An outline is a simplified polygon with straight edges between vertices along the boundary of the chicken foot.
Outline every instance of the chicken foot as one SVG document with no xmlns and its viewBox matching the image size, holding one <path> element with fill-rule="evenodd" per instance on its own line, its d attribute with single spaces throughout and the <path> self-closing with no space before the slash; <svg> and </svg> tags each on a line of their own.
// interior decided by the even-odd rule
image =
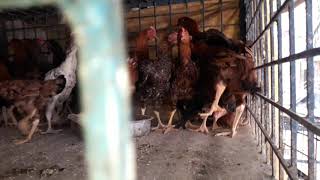
<svg viewBox="0 0 320 180">
<path fill-rule="evenodd" d="M 168 123 L 165 129 L 164 134 L 166 134 L 172 130 L 177 130 L 173 128 L 176 126 L 172 125 L 173 118 L 176 111 L 176 109 L 174 109 L 170 114 L 169 122 Z"/>
<path fill-rule="evenodd" d="M 245 106 L 246 105 L 243 104 L 239 105 L 236 109 L 236 113 L 233 123 L 232 121 L 231 133 L 229 128 L 229 132 L 223 132 L 215 134 L 215 136 L 226 136 L 230 135 L 232 137 L 230 138 L 235 137 L 233 136 L 237 133 L 236 131 L 239 121 L 243 112 L 244 112 Z"/>
<path fill-rule="evenodd" d="M 208 117 L 209 116 L 205 116 L 203 119 L 203 121 L 201 125 L 198 129 L 194 129 L 190 128 L 188 129 L 195 132 L 201 132 L 202 133 L 209 134 L 209 131 L 206 125 L 206 124 Z"/>
<path fill-rule="evenodd" d="M 217 121 L 222 117 L 227 114 L 227 110 L 224 108 L 223 107 L 222 111 L 215 112 L 214 115 L 214 119 L 213 123 L 212 128 L 213 131 L 219 128 L 218 124 L 217 126 Z"/>
<path fill-rule="evenodd" d="M 160 115 L 158 111 L 154 111 L 154 113 L 156 116 L 158 123 L 159 124 L 155 127 L 151 129 L 153 130 L 161 130 L 165 128 L 166 127 L 162 122 L 160 118 Z"/>
<path fill-rule="evenodd" d="M 14 126 L 16 127 L 18 123 L 17 122 L 17 121 L 13 112 L 14 106 L 11 106 L 8 111 L 7 111 L 11 119 Z"/>
<path fill-rule="evenodd" d="M 5 127 L 9 126 L 8 125 L 7 109 L 5 106 L 2 106 L 2 115 Z"/>
<path fill-rule="evenodd" d="M 141 107 L 141 115 L 145 115 L 146 110 L 146 106 L 142 106 L 144 107 Z"/>
<path fill-rule="evenodd" d="M 214 100 L 209 111 L 210 112 L 202 113 L 199 114 L 201 117 L 210 116 L 215 112 L 218 111 L 222 111 L 222 109 L 218 104 L 221 97 L 226 88 L 226 85 L 222 82 L 224 81 L 219 81 L 216 86 L 216 92 Z"/>
</svg>

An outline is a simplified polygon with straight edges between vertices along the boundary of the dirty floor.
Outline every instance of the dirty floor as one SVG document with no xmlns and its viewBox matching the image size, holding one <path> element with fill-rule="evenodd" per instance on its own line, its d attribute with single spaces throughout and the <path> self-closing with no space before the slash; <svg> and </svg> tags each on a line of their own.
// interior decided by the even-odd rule
<svg viewBox="0 0 320 180">
<path fill-rule="evenodd" d="M 138 180 L 190 180 L 208 180 L 225 180 L 233 179 L 240 180 L 253 180 L 270 179 L 268 175 L 270 168 L 263 163 L 261 159 L 248 127 L 242 127 L 234 139 L 226 137 L 214 137 L 211 135 L 205 135 L 185 130 L 182 130 L 164 135 L 157 132 L 153 132 L 146 136 L 135 139 L 137 150 L 137 162 Z M 0 179 L 29 180 L 39 179 L 58 180 L 79 180 L 86 179 L 86 175 L 84 159 L 84 146 L 82 141 L 69 129 L 65 129 L 62 133 L 53 135 L 36 135 L 31 142 L 26 144 L 17 146 L 11 142 L 17 138 L 20 137 L 16 130 L 8 128 L 0 128 Z"/>
</svg>

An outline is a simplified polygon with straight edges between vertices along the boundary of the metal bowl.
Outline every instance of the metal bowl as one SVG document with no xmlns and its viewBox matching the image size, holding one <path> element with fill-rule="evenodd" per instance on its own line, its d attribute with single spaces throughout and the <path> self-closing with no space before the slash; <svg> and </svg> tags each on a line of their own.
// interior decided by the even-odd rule
<svg viewBox="0 0 320 180">
<path fill-rule="evenodd" d="M 151 127 L 151 122 L 153 118 L 152 116 L 139 115 L 138 114 L 132 122 L 131 120 L 131 128 L 132 134 L 134 137 L 138 137 L 146 135 L 150 133 Z"/>
</svg>

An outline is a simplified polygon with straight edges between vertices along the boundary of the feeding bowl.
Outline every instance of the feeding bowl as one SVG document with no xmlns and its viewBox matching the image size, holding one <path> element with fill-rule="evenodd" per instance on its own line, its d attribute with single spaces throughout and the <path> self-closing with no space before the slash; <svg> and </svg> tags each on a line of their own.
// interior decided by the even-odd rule
<svg viewBox="0 0 320 180">
<path fill-rule="evenodd" d="M 146 135 L 149 133 L 150 133 L 151 127 L 151 122 L 153 118 L 152 116 L 138 115 L 136 115 L 134 120 L 130 123 L 132 134 L 134 137 L 138 137 Z"/>
</svg>

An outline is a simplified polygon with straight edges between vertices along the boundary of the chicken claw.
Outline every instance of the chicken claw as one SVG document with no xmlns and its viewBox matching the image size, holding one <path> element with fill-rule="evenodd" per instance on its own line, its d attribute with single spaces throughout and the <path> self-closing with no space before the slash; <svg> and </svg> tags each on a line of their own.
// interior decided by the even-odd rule
<svg viewBox="0 0 320 180">
<path fill-rule="evenodd" d="M 205 134 L 209 134 L 209 131 L 206 125 L 206 124 L 208 117 L 209 116 L 205 116 L 203 119 L 203 121 L 201 125 L 198 129 L 190 129 L 189 127 L 189 130 L 196 132 L 201 132 Z"/>
<path fill-rule="evenodd" d="M 162 130 L 166 128 L 167 126 L 163 124 L 160 118 L 160 115 L 158 111 L 154 111 L 154 113 L 156 116 L 158 123 L 159 124 L 155 127 L 151 129 L 154 131 L 155 130 Z"/>
<path fill-rule="evenodd" d="M 194 132 L 200 132 L 205 134 L 209 134 L 209 131 L 206 125 L 204 124 L 203 124 L 197 129 L 188 129 Z"/>
<path fill-rule="evenodd" d="M 157 126 L 152 128 L 153 132 L 155 130 L 162 130 L 166 128 L 167 126 L 162 123 L 158 123 L 158 125 Z"/>
<path fill-rule="evenodd" d="M 167 126 L 165 129 L 164 134 L 166 134 L 170 132 L 171 131 L 177 131 L 179 130 L 175 128 L 174 129 L 175 125 L 169 125 L 171 126 Z"/>
<path fill-rule="evenodd" d="M 203 118 L 211 116 L 213 113 L 219 111 L 217 112 L 224 111 L 224 109 L 217 105 L 213 105 L 210 109 L 210 111 L 205 113 L 199 113 L 199 115 Z"/>
<path fill-rule="evenodd" d="M 29 139 L 25 139 L 23 140 L 15 140 L 14 143 L 16 145 L 20 145 L 30 141 Z"/>
<path fill-rule="evenodd" d="M 229 131 L 215 133 L 214 136 L 230 136 L 232 138 L 236 135 L 237 131 L 233 131 L 231 130 L 230 132 L 230 129 L 226 129 Z"/>
</svg>

